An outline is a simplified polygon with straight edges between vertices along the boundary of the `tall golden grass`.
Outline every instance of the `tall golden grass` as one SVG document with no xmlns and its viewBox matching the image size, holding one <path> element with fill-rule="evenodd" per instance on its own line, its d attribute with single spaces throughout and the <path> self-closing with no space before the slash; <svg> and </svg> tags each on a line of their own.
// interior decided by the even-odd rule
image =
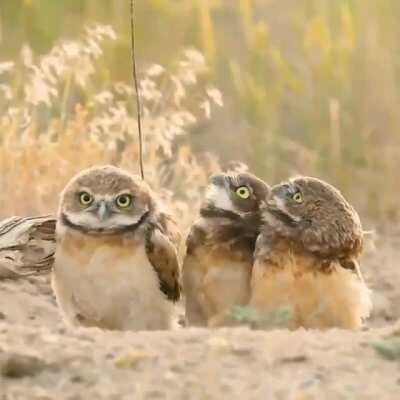
<svg viewBox="0 0 400 400">
<path fill-rule="evenodd" d="M 307 174 L 322 177 L 342 189 L 364 217 L 391 221 L 400 217 L 397 196 L 400 143 L 400 73 L 399 29 L 400 2 L 393 0 L 178 0 L 148 0 L 137 3 L 137 45 L 139 61 L 150 60 L 171 68 L 180 51 L 189 44 L 198 47 L 205 56 L 212 78 L 224 94 L 226 106 L 209 121 L 186 128 L 185 132 L 196 132 L 187 143 L 192 142 L 192 149 L 209 149 L 225 160 L 242 159 L 260 176 L 272 184 L 292 174 Z M 92 96 L 104 82 L 127 79 L 130 75 L 129 52 L 129 1 L 101 2 L 94 0 L 59 2 L 51 0 L 4 2 L 0 8 L 0 58 L 7 61 L 26 40 L 40 53 L 47 52 L 55 40 L 66 35 L 75 37 L 81 26 L 92 20 L 106 21 L 118 31 L 118 37 L 105 46 L 105 54 L 96 64 L 95 76 L 91 75 L 90 83 L 78 91 L 80 97 Z M 71 110 L 63 114 L 59 109 L 71 104 L 77 95 L 76 87 L 70 96 L 67 81 L 63 80 L 64 101 L 59 99 L 54 111 L 62 126 L 71 116 Z M 18 85 L 18 72 L 12 85 Z M 59 23 L 64 18 L 68 18 L 68 24 Z M 40 76 L 34 80 L 40 85 Z M 39 110 L 40 118 L 46 117 Z"/>
<path fill-rule="evenodd" d="M 110 26 L 95 25 L 87 28 L 81 39 L 73 41 L 61 41 L 52 48 L 49 53 L 37 58 L 27 46 L 22 50 L 20 58 L 14 62 L 4 62 L 0 64 L 1 91 L 0 126 L 1 137 L 0 150 L 0 202 L 1 216 L 52 213 L 56 210 L 59 193 L 68 180 L 81 169 L 97 164 L 114 164 L 136 173 L 138 169 L 138 138 L 132 86 L 125 82 L 113 82 L 103 87 L 98 75 L 98 62 L 102 55 L 102 47 L 105 42 L 117 38 Z M 163 200 L 173 209 L 183 227 L 187 226 L 193 216 L 210 173 L 219 170 L 219 164 L 215 158 L 209 155 L 194 155 L 186 137 L 190 129 L 210 117 L 215 106 L 222 106 L 221 93 L 207 82 L 207 67 L 203 56 L 194 49 L 183 50 L 172 71 L 167 71 L 160 65 L 149 65 L 140 73 L 140 93 L 143 107 L 144 157 L 146 179 Z"/>
</svg>

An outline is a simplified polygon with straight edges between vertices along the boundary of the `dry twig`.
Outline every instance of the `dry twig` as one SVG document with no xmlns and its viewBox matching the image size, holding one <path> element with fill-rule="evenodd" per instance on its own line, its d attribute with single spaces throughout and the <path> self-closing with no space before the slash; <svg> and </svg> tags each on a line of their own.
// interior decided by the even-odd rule
<svg viewBox="0 0 400 400">
<path fill-rule="evenodd" d="M 56 219 L 51 216 L 37 216 L 35 217 L 12 217 L 5 220 L 0 223 L 0 280 L 5 279 L 15 279 L 32 275 L 39 275 L 49 273 L 52 267 L 55 248 L 55 227 Z"/>
</svg>

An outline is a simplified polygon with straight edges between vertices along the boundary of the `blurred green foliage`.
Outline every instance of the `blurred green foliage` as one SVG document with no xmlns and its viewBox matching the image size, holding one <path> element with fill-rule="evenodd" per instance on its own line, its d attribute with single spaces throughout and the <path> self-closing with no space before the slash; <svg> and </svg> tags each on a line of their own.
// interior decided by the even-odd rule
<svg viewBox="0 0 400 400">
<path fill-rule="evenodd" d="M 202 135 L 193 135 L 193 141 L 198 148 L 213 150 L 226 159 L 234 158 L 244 160 L 259 174 L 273 183 L 293 173 L 313 174 L 327 179 L 344 190 L 362 210 L 373 215 L 392 217 L 398 215 L 397 200 L 393 193 L 399 185 L 398 176 L 400 145 L 400 24 L 400 2 L 392 0 L 145 0 L 137 1 L 137 22 L 138 56 L 141 62 L 170 63 L 182 47 L 195 46 L 204 52 L 211 66 L 214 82 L 223 90 L 226 108 L 202 128 Z M 88 22 L 95 21 L 111 24 L 119 37 L 108 50 L 102 72 L 104 81 L 130 78 L 128 1 L 69 0 L 65 1 L 43 0 L 2 1 L 0 8 L 0 60 L 13 59 L 25 41 L 37 52 L 45 52 L 61 37 L 77 37 Z"/>
<path fill-rule="evenodd" d="M 396 336 L 385 338 L 384 339 L 372 342 L 371 344 L 374 349 L 384 358 L 391 361 L 398 360 L 400 359 L 400 338 Z"/>
<path fill-rule="evenodd" d="M 227 323 L 230 323 L 240 325 L 247 325 L 254 329 L 262 329 L 267 330 L 272 329 L 285 328 L 289 328 L 294 318 L 294 310 L 291 308 L 281 308 L 275 311 L 271 312 L 258 313 L 257 310 L 250 307 L 234 306 L 227 315 Z"/>
</svg>

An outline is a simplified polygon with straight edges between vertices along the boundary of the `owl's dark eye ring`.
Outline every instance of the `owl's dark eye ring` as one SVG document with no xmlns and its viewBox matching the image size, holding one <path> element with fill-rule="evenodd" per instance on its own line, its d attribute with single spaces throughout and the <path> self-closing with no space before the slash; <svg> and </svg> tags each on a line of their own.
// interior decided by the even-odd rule
<svg viewBox="0 0 400 400">
<path fill-rule="evenodd" d="M 116 205 L 120 208 L 122 209 L 127 208 L 132 204 L 132 196 L 129 194 L 120 194 L 116 199 Z"/>
<path fill-rule="evenodd" d="M 236 195 L 242 199 L 248 199 L 250 196 L 250 191 L 247 186 L 240 186 L 242 187 L 238 187 L 235 192 L 236 192 Z"/>
<path fill-rule="evenodd" d="M 82 205 L 87 207 L 88 206 L 92 204 L 94 199 L 92 195 L 89 193 L 84 191 L 84 192 L 79 193 L 79 200 L 81 204 Z"/>
<path fill-rule="evenodd" d="M 299 204 L 303 203 L 303 197 L 301 192 L 297 192 L 295 193 L 294 193 L 292 197 L 293 201 L 294 201 Z"/>
</svg>

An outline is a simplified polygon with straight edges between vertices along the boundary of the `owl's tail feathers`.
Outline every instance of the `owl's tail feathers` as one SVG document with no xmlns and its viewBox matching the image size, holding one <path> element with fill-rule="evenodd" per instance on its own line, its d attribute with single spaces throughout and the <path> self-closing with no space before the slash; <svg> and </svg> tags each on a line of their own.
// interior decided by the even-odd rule
<svg viewBox="0 0 400 400">
<path fill-rule="evenodd" d="M 327 300 L 329 309 L 335 323 L 334 325 L 349 329 L 356 329 L 361 328 L 365 320 L 369 317 L 372 310 L 372 292 L 366 284 L 361 274 L 358 262 L 353 259 L 352 268 L 346 267 L 340 261 L 340 267 L 336 269 L 335 273 L 326 276 L 320 281 L 323 285 L 319 288 L 325 293 L 331 294 Z"/>
<path fill-rule="evenodd" d="M 352 283 L 354 294 L 355 308 L 358 309 L 358 313 L 363 323 L 370 315 L 373 307 L 372 300 L 372 291 L 367 285 L 362 275 L 359 262 L 355 259 L 351 259 L 353 267 L 350 271 L 356 275 L 357 279 L 353 279 L 353 285 Z"/>
<path fill-rule="evenodd" d="M 370 317 L 373 308 L 372 297 L 372 290 L 370 289 L 363 282 L 361 290 L 360 303 L 360 313 L 362 324 Z"/>
<path fill-rule="evenodd" d="M 345 265 L 342 264 L 343 267 L 352 271 L 357 277 L 359 282 L 358 283 L 359 300 L 360 312 L 363 320 L 369 317 L 372 309 L 372 291 L 368 287 L 366 283 L 362 274 L 359 262 L 356 258 L 352 258 L 346 261 Z"/>
<path fill-rule="evenodd" d="M 55 243 L 55 231 L 56 219 L 51 216 L 36 216 L 32 217 L 12 217 L 0 222 L 0 280 L 5 279 L 15 279 L 28 276 L 46 274 L 50 272 L 54 261 Z"/>
</svg>

